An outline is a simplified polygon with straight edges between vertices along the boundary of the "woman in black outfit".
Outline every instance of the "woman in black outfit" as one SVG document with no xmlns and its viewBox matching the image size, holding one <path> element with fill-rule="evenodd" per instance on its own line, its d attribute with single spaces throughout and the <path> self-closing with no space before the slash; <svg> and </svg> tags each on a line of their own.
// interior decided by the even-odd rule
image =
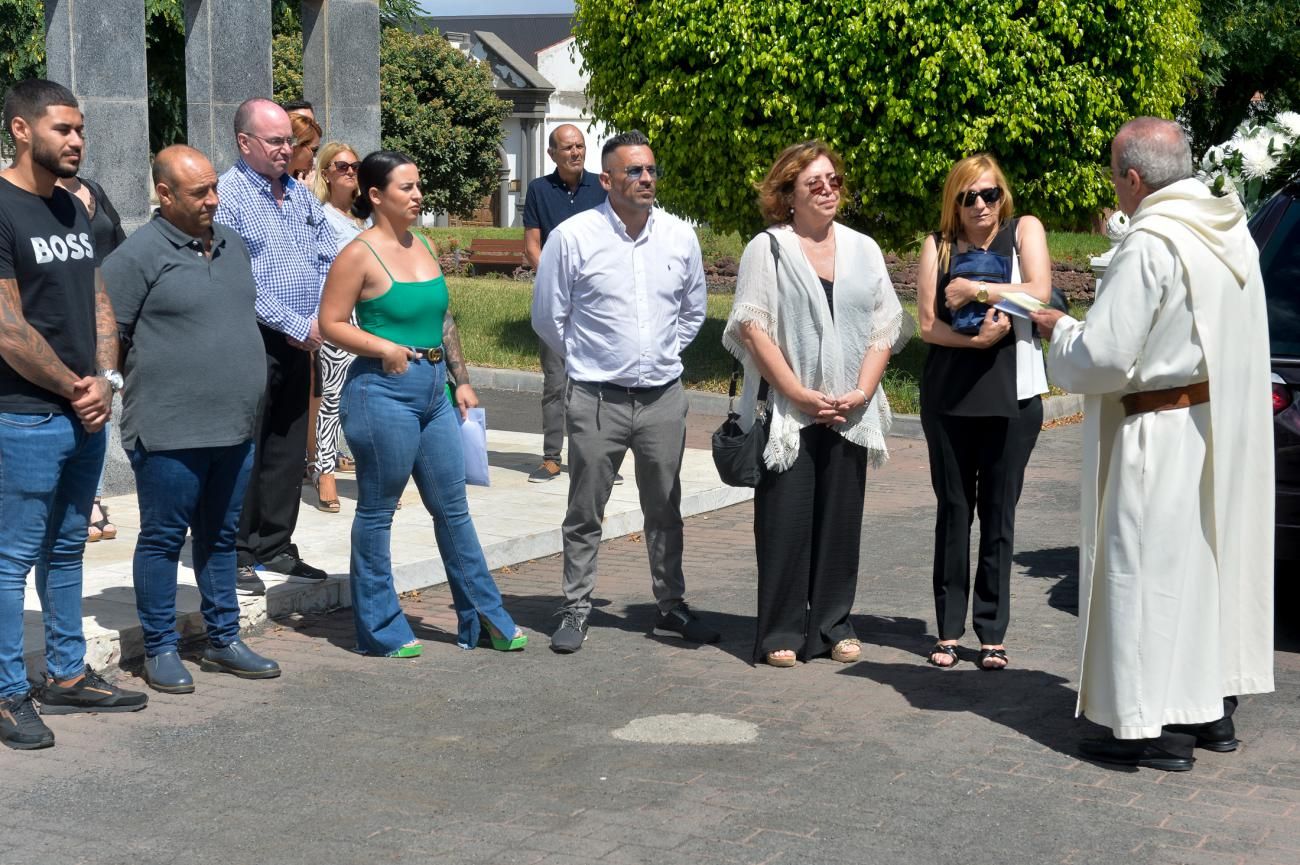
<svg viewBox="0 0 1300 865">
<path fill-rule="evenodd" d="M 102 187 L 88 178 L 75 176 L 61 179 L 57 182 L 79 199 L 86 208 L 90 223 L 95 254 L 100 263 L 125 240 L 126 236 L 118 214 Z M 101 466 L 100 479 L 93 502 L 87 530 L 88 534 L 87 541 L 111 540 L 117 537 L 117 528 L 111 521 L 107 509 L 102 503 L 104 470 Z"/>
<path fill-rule="evenodd" d="M 970 302 L 998 303 L 1006 292 L 1022 292 L 1046 304 L 1051 299 L 1051 269 L 1044 228 L 1034 216 L 1014 217 L 1010 186 L 994 158 L 980 153 L 955 164 L 944 185 L 940 230 L 925 239 L 918 277 L 918 312 L 921 336 L 930 345 L 921 381 L 921 419 L 928 446 L 932 483 L 938 501 L 933 576 L 939 639 L 929 655 L 929 663 L 942 669 L 956 665 L 958 639 L 964 634 L 967 606 L 971 607 L 973 626 L 981 645 L 979 665 L 984 670 L 1000 670 L 1008 664 L 1003 640 L 1008 626 L 1015 509 L 1022 489 L 1024 472 L 1042 424 L 1041 394 L 1048 390 L 1042 355 L 1029 320 L 990 308 L 974 336 L 952 330 L 953 312 Z M 1014 263 L 1009 285 L 950 277 L 953 257 L 977 248 L 1006 255 Z M 981 522 L 973 601 L 970 597 L 970 529 L 975 514 Z"/>
</svg>

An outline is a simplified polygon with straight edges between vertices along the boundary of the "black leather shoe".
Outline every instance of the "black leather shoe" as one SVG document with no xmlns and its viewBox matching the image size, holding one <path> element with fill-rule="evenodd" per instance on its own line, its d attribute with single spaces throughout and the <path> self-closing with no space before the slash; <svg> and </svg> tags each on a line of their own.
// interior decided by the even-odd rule
<svg viewBox="0 0 1300 865">
<path fill-rule="evenodd" d="M 1079 747 L 1079 754 L 1085 758 L 1105 763 L 1129 766 L 1150 768 L 1165 771 L 1188 771 L 1193 768 L 1194 758 L 1180 756 L 1158 746 L 1159 739 L 1120 740 L 1110 737 L 1081 741 Z"/>
<path fill-rule="evenodd" d="M 172 649 L 146 659 L 143 668 L 143 676 L 147 684 L 155 690 L 166 693 L 178 694 L 194 692 L 195 688 L 193 678 L 183 664 L 177 652 Z"/>
<path fill-rule="evenodd" d="M 1239 741 L 1235 736 L 1235 726 L 1231 717 L 1226 716 L 1216 721 L 1203 724 L 1166 725 L 1163 729 L 1171 732 L 1194 736 L 1196 740 L 1196 747 L 1216 752 L 1223 753 L 1235 751 L 1239 745 Z"/>
<path fill-rule="evenodd" d="M 200 659 L 200 668 L 209 672 L 226 672 L 242 678 L 255 679 L 266 679 L 281 676 L 281 671 L 277 663 L 254 652 L 242 640 L 236 640 L 226 646 L 220 648 L 211 646 L 204 651 Z"/>
</svg>

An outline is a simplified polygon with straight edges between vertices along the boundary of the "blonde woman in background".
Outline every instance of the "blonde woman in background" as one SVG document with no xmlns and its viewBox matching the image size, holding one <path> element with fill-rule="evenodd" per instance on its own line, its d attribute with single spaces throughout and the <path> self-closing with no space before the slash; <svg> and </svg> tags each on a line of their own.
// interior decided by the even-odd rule
<svg viewBox="0 0 1300 865">
<path fill-rule="evenodd" d="M 317 509 L 329 513 L 340 512 L 335 474 L 340 468 L 351 469 L 351 461 L 339 452 L 339 403 L 344 380 L 355 356 L 325 340 L 316 354 L 314 399 L 318 402 L 309 439 L 312 479 L 318 495 Z M 365 223 L 351 211 L 358 192 L 357 173 L 361 163 L 353 148 L 343 142 L 331 141 L 320 148 L 315 166 L 312 188 L 337 236 L 340 250 L 359 234 Z"/>
</svg>

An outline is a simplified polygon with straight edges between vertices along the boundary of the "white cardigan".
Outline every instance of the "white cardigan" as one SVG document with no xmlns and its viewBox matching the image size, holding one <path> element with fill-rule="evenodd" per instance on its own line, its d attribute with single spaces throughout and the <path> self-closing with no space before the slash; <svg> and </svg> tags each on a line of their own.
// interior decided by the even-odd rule
<svg viewBox="0 0 1300 865">
<path fill-rule="evenodd" d="M 879 246 L 869 237 L 837 223 L 833 227 L 836 243 L 833 319 L 818 277 L 790 225 L 774 226 L 756 236 L 747 246 L 740 261 L 734 303 L 723 336 L 723 344 L 745 367 L 745 385 L 738 409 L 744 429 L 754 422 L 760 376 L 740 337 L 740 325 L 753 322 L 777 344 L 800 383 L 828 394 L 842 394 L 855 388 L 865 353 L 872 348 L 898 353 L 911 336 L 915 325 L 899 304 Z M 796 409 L 779 391 L 770 387 L 767 404 L 772 421 L 764 457 L 767 467 L 780 472 L 792 466 L 798 454 L 800 431 L 816 421 Z M 845 424 L 833 427 L 841 436 L 868 449 L 870 465 L 880 466 L 889 458 L 885 441 L 893 419 L 883 388 L 879 386 L 867 405 L 848 413 Z M 780 251 L 779 265 L 774 261 L 769 234 L 776 237 Z"/>
</svg>

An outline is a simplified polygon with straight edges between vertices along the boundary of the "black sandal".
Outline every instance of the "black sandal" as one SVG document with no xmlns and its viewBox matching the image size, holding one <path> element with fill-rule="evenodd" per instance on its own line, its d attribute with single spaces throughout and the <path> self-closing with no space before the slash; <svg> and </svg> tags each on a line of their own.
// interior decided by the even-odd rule
<svg viewBox="0 0 1300 865">
<path fill-rule="evenodd" d="M 979 653 L 979 666 L 982 670 L 989 671 L 996 671 L 1005 669 L 1009 662 L 1005 649 L 984 649 L 982 648 Z M 987 666 L 985 662 L 989 659 L 999 659 L 1003 661 L 1002 665 Z"/>
<path fill-rule="evenodd" d="M 927 663 L 941 669 L 951 669 L 956 666 L 959 660 L 956 645 L 945 645 L 937 642 L 927 655 Z M 946 665 L 936 662 L 933 657 L 937 654 L 942 654 L 947 655 L 952 659 L 952 663 Z"/>
</svg>

